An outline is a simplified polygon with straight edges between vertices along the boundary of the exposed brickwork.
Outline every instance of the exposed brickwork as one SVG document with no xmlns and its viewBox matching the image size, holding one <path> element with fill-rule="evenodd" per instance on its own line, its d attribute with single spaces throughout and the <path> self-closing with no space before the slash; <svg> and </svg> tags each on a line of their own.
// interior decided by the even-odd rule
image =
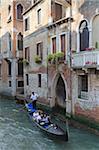
<svg viewBox="0 0 99 150">
<path fill-rule="evenodd" d="M 87 110 L 82 109 L 79 105 L 80 104 L 76 104 L 75 107 L 75 115 L 80 116 L 84 116 L 88 118 L 88 119 L 92 121 L 99 122 L 99 107 L 94 108 L 90 110 L 87 109 Z"/>
</svg>

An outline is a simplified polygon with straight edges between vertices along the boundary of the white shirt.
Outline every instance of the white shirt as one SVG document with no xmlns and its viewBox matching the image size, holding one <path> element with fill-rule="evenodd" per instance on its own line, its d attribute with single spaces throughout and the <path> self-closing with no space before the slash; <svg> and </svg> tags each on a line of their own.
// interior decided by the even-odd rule
<svg viewBox="0 0 99 150">
<path fill-rule="evenodd" d="M 39 116 L 39 113 L 38 112 L 34 112 L 33 114 L 33 118 L 34 116 L 35 118 Z"/>
<path fill-rule="evenodd" d="M 41 119 L 41 116 L 39 114 L 36 118 L 36 120 L 38 123 Z"/>
<path fill-rule="evenodd" d="M 33 96 L 33 93 L 30 98 L 34 101 L 35 100 L 37 100 L 38 96 L 35 92 Z"/>
</svg>

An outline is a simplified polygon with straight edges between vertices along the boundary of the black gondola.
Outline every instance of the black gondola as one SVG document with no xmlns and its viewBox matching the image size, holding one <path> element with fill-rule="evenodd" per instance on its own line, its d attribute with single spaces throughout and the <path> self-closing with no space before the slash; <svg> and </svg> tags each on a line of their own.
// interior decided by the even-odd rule
<svg viewBox="0 0 99 150">
<path fill-rule="evenodd" d="M 33 123 L 36 123 L 34 124 L 38 127 L 45 133 L 49 136 L 56 139 L 60 139 L 63 140 L 68 141 L 68 134 L 67 130 L 65 131 L 57 125 L 55 124 L 51 121 L 51 123 L 47 125 L 44 125 L 43 123 L 43 125 L 37 122 L 33 117 L 33 112 L 34 112 L 36 111 L 32 108 L 31 107 L 30 105 L 28 108 L 26 107 L 28 111 L 28 115 L 30 119 Z"/>
</svg>

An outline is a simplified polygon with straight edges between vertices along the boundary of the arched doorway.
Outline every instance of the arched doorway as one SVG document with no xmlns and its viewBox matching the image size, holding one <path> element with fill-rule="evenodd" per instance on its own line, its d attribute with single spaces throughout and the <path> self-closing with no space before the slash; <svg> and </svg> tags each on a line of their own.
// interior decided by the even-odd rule
<svg viewBox="0 0 99 150">
<path fill-rule="evenodd" d="M 60 106 L 64 106 L 66 98 L 66 94 L 65 85 L 63 80 L 61 76 L 62 75 L 60 75 L 57 82 L 55 91 L 56 95 L 56 99 L 55 104 Z"/>
<path fill-rule="evenodd" d="M 55 77 L 53 81 L 52 90 L 52 102 L 53 106 L 58 106 L 64 108 L 66 107 L 67 91 L 67 86 L 66 81 L 63 75 L 59 73 L 56 75 L 55 76 Z"/>
</svg>

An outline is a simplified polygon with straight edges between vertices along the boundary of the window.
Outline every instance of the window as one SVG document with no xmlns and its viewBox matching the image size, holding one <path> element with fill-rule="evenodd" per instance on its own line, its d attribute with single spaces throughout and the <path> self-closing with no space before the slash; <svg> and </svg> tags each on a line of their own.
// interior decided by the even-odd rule
<svg viewBox="0 0 99 150">
<path fill-rule="evenodd" d="M 11 76 L 11 62 L 9 60 L 8 65 L 8 76 Z"/>
<path fill-rule="evenodd" d="M 9 87 L 11 87 L 11 81 L 9 81 Z"/>
<path fill-rule="evenodd" d="M 41 42 L 42 43 L 37 43 L 37 54 L 42 60 L 43 58 L 43 43 Z"/>
<path fill-rule="evenodd" d="M 11 5 L 9 5 L 8 8 L 8 16 L 10 14 L 11 10 Z"/>
<path fill-rule="evenodd" d="M 40 8 L 37 12 L 37 18 L 38 22 L 36 23 L 41 24 L 41 10 Z"/>
<path fill-rule="evenodd" d="M 18 76 L 23 76 L 23 65 L 22 60 L 21 58 L 18 62 Z"/>
<path fill-rule="evenodd" d="M 97 49 L 98 48 L 99 50 L 99 26 L 98 28 L 99 20 L 99 14 L 97 15 L 93 18 L 92 27 L 92 45 Z"/>
<path fill-rule="evenodd" d="M 23 12 L 23 6 L 20 4 L 18 4 L 17 7 L 17 19 L 18 19 L 22 20 L 23 18 L 22 14 Z"/>
<path fill-rule="evenodd" d="M 1 27 L 1 13 L 0 15 L 0 29 Z"/>
<path fill-rule="evenodd" d="M 79 75 L 78 78 L 78 96 L 79 98 L 83 98 L 88 99 L 88 94 L 87 96 L 88 88 L 88 75 Z"/>
<path fill-rule="evenodd" d="M 26 18 L 25 21 L 25 31 L 29 30 L 29 18 Z"/>
<path fill-rule="evenodd" d="M 34 5 L 38 0 L 33 0 Z"/>
<path fill-rule="evenodd" d="M 38 74 L 38 87 L 41 87 L 41 74 Z"/>
<path fill-rule="evenodd" d="M 29 85 L 29 76 L 30 75 L 26 74 L 26 85 Z"/>
<path fill-rule="evenodd" d="M 24 86 L 24 82 L 22 81 L 18 81 L 18 87 L 23 87 Z"/>
<path fill-rule="evenodd" d="M 9 45 L 9 49 L 11 52 L 11 35 L 12 34 L 8 33 Z"/>
<path fill-rule="evenodd" d="M 18 45 L 18 50 L 23 50 L 23 35 L 20 33 L 19 32 L 17 39 L 17 45 L 18 43 L 17 47 Z"/>
<path fill-rule="evenodd" d="M 1 38 L 0 40 L 0 54 L 1 52 Z"/>
<path fill-rule="evenodd" d="M 52 39 L 52 53 L 56 53 L 56 37 L 55 37 L 53 38 Z"/>
<path fill-rule="evenodd" d="M 85 49 L 89 47 L 89 32 L 87 23 L 84 19 L 84 21 L 82 21 L 79 28 L 80 42 L 80 51 L 84 51 Z"/>
<path fill-rule="evenodd" d="M 2 74 L 1 71 L 1 63 L 0 65 L 0 78 Z"/>
<path fill-rule="evenodd" d="M 25 58 L 26 60 L 30 61 L 30 51 L 29 47 L 26 47 L 25 50 Z"/>
<path fill-rule="evenodd" d="M 55 21 L 56 21 L 62 18 L 62 5 L 61 5 L 57 3 L 55 3 Z"/>
<path fill-rule="evenodd" d="M 64 53 L 64 57 L 65 59 L 65 51 L 66 47 L 65 38 L 65 34 L 61 35 L 60 39 L 61 37 L 61 52 L 63 52 Z"/>
</svg>

